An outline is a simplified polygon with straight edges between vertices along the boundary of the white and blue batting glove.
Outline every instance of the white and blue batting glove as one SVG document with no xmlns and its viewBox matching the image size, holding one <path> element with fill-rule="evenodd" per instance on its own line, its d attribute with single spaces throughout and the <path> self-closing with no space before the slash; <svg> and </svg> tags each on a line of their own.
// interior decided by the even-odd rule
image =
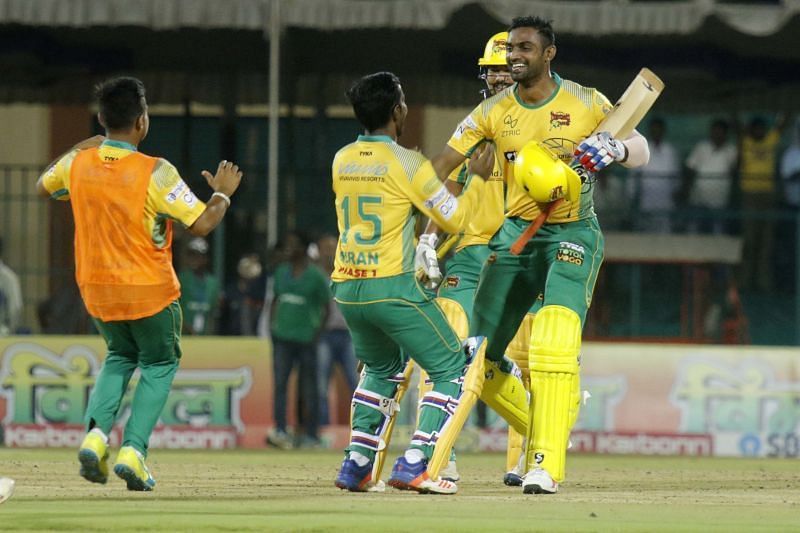
<svg viewBox="0 0 800 533">
<path fill-rule="evenodd" d="M 574 152 L 575 160 L 586 170 L 592 172 L 596 172 L 601 170 L 613 162 L 623 162 L 627 159 L 628 151 L 623 142 L 613 138 L 608 132 L 600 132 L 589 137 L 582 142 Z"/>
<path fill-rule="evenodd" d="M 420 235 L 415 254 L 415 270 L 417 279 L 421 282 L 426 289 L 431 290 L 435 289 L 442 282 L 442 275 L 439 267 L 436 246 L 439 237 L 434 233 Z"/>
</svg>

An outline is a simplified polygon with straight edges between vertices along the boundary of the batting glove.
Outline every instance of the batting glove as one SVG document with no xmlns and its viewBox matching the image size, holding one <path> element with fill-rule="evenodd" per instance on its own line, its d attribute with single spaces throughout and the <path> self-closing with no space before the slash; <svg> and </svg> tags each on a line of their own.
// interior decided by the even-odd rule
<svg viewBox="0 0 800 533">
<path fill-rule="evenodd" d="M 442 280 L 442 275 L 439 267 L 437 254 L 435 248 L 439 237 L 434 233 L 421 235 L 416 249 L 415 258 L 415 271 L 417 277 L 426 289 L 431 290 L 436 289 Z"/>
<path fill-rule="evenodd" d="M 586 170 L 592 172 L 596 172 L 601 170 L 613 162 L 623 162 L 627 159 L 628 151 L 623 142 L 613 138 L 608 132 L 600 132 L 589 137 L 582 142 L 574 152 L 575 159 Z"/>
</svg>

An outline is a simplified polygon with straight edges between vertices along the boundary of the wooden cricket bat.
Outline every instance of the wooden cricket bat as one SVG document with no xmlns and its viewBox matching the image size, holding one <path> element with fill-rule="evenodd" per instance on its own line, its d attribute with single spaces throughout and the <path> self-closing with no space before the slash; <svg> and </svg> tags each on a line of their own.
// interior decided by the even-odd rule
<svg viewBox="0 0 800 533">
<path fill-rule="evenodd" d="M 648 68 L 642 68 L 637 75 L 617 101 L 612 109 L 597 126 L 590 135 L 605 131 L 609 132 L 614 138 L 624 139 L 630 136 L 633 131 L 653 105 L 665 87 L 663 81 Z M 515 255 L 519 255 L 525 246 L 538 230 L 559 203 L 555 201 L 542 211 L 526 230 L 513 244 L 510 252 Z"/>
</svg>

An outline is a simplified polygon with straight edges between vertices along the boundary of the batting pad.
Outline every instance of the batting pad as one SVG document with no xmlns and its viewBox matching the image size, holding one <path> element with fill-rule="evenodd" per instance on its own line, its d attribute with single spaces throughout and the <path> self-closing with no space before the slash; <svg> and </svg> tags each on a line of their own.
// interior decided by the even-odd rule
<svg viewBox="0 0 800 533">
<path fill-rule="evenodd" d="M 526 455 L 528 470 L 537 466 L 545 469 L 555 481 L 562 482 L 565 476 L 565 462 L 570 430 L 577 417 L 575 412 L 579 405 L 575 401 L 575 391 L 579 390 L 579 364 L 578 359 L 581 343 L 581 322 L 577 313 L 563 306 L 545 306 L 538 312 L 534 321 L 530 353 L 531 387 L 530 422 L 528 430 L 528 447 Z"/>
<path fill-rule="evenodd" d="M 480 398 L 485 403 L 502 417 L 520 434 L 527 434 L 529 401 L 527 392 L 524 383 L 518 376 L 502 371 L 496 362 L 489 360 L 485 360 L 484 369 L 484 382 Z"/>
</svg>

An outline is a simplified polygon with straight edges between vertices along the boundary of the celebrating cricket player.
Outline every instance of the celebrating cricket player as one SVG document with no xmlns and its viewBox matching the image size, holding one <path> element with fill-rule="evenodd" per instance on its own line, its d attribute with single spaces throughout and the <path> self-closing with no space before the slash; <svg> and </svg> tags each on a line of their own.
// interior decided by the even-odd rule
<svg viewBox="0 0 800 533">
<path fill-rule="evenodd" d="M 482 266 L 490 253 L 488 242 L 503 223 L 505 185 L 500 162 L 496 160 L 494 170 L 485 185 L 483 199 L 477 212 L 463 232 L 449 237 L 443 247 L 454 241 L 455 253 L 446 263 L 446 276 L 443 281 L 438 269 L 436 248 L 439 240 L 434 223 L 420 237 L 416 252 L 417 270 L 423 272 L 423 281 L 429 289 L 439 284 L 437 301 L 462 339 L 467 337 L 473 309 L 473 302 Z M 504 482 L 509 485 L 521 485 L 520 461 L 523 455 L 522 440 L 527 430 L 528 402 L 526 391 L 528 380 L 528 348 L 535 309 L 531 309 L 505 352 L 507 357 L 498 363 L 489 360 L 481 399 L 509 422 L 509 442 Z M 487 99 L 513 84 L 506 61 L 507 32 L 498 32 L 487 41 L 482 57 L 478 59 L 479 77 L 486 84 L 480 93 Z M 456 195 L 461 193 L 468 177 L 465 163 L 452 172 L 447 183 L 448 189 Z M 453 453 L 448 464 L 440 473 L 443 479 L 458 481 L 459 477 Z M 421 381 L 420 394 L 427 392 L 429 385 Z"/>
<path fill-rule="evenodd" d="M 556 55 L 555 37 L 551 23 L 538 17 L 515 18 L 509 29 L 506 58 L 515 84 L 482 103 L 460 123 L 444 150 L 432 162 L 440 175 L 449 175 L 472 150 L 489 140 L 495 143 L 507 188 L 505 222 L 489 243 L 491 252 L 482 271 L 469 334 L 487 337 L 486 361 L 501 362 L 509 342 L 539 294 L 543 293 L 543 306 L 535 316 L 529 354 L 531 397 L 523 491 L 527 494 L 556 493 L 565 475 L 565 458 L 570 430 L 577 418 L 580 403 L 579 356 L 582 329 L 602 259 L 604 242 L 592 204 L 594 173 L 614 162 L 633 168 L 647 163 L 650 154 L 645 138 L 635 132 L 626 139 L 616 139 L 604 132 L 589 136 L 612 106 L 601 92 L 561 78 L 549 68 Z M 574 160 L 583 167 L 583 179 L 566 179 L 553 188 L 549 179 L 531 183 L 531 187 L 548 186 L 549 201 L 560 201 L 534 238 L 528 242 L 518 256 L 510 252 L 511 246 L 546 207 L 531 198 L 542 198 L 541 191 L 524 189 L 515 181 L 515 172 L 532 173 L 530 168 L 515 169 L 514 159 L 534 140 L 566 162 Z M 543 165 L 542 158 L 527 157 L 525 165 Z M 543 176 L 556 176 L 545 167 Z"/>
<path fill-rule="evenodd" d="M 458 490 L 454 482 L 429 477 L 426 469 L 440 430 L 451 421 L 472 406 L 463 401 L 468 360 L 459 338 L 440 307 L 416 284 L 414 263 L 416 213 L 420 212 L 452 234 L 464 229 L 484 192 L 484 180 L 491 175 L 495 156 L 491 145 L 473 154 L 468 170 L 474 176 L 464 193 L 456 199 L 437 176 L 430 162 L 421 154 L 397 145 L 408 113 L 399 78 L 385 71 L 360 78 L 346 93 L 365 134 L 336 153 L 332 169 L 339 234 L 332 284 L 335 298 L 351 332 L 357 357 L 365 364 L 365 372 L 353 397 L 351 440 L 335 483 L 340 488 L 355 492 L 368 490 L 376 453 L 384 444 L 384 431 L 399 407 L 395 397 L 405 364 L 405 354 L 409 354 L 428 373 L 434 385 L 425 398 L 409 448 L 395 463 L 388 482 L 393 487 L 427 493 L 453 494 Z"/>
<path fill-rule="evenodd" d="M 107 133 L 80 142 L 50 165 L 36 182 L 39 195 L 70 201 L 75 223 L 75 251 L 76 279 L 84 302 L 109 350 L 89 399 L 86 415 L 87 434 L 79 450 L 80 475 L 89 481 L 104 484 L 108 478 L 108 438 L 133 372 L 139 367 L 141 375 L 133 397 L 130 414 L 113 472 L 125 481 L 129 490 L 152 491 L 156 482 L 145 463 L 150 436 L 166 402 L 181 357 L 180 338 L 182 319 L 179 303 L 180 287 L 172 265 L 172 219 L 183 223 L 193 235 L 205 236 L 221 222 L 243 175 L 232 162 L 221 161 L 215 175 L 203 170 L 203 175 L 214 191 L 207 205 L 197 198 L 168 161 L 140 153 L 137 147 L 148 133 L 149 119 L 144 86 L 139 79 L 124 77 L 109 80 L 97 86 L 98 120 Z"/>
</svg>

